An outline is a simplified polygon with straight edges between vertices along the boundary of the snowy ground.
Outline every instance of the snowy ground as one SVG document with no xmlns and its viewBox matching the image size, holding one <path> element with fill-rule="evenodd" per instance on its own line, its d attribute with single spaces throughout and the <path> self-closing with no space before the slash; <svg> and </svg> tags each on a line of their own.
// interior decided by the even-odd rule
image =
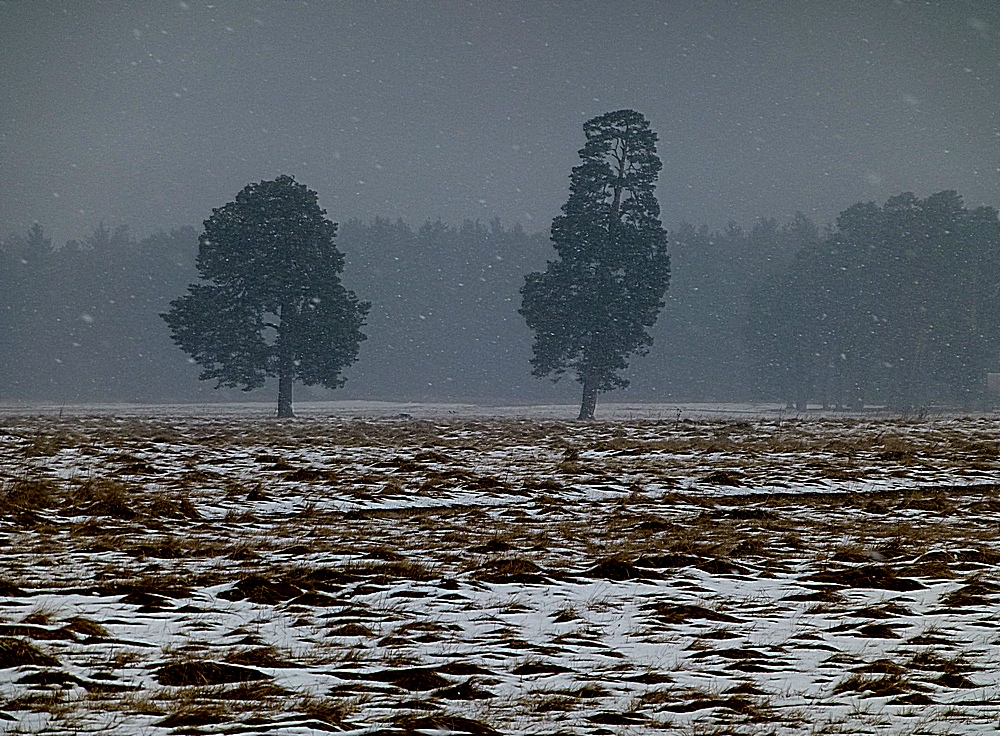
<svg viewBox="0 0 1000 736">
<path fill-rule="evenodd" d="M 8 407 L 0 425 L 0 731 L 61 733 L 478 734 L 983 734 L 1000 729 L 1000 580 L 1000 427 L 994 417 L 801 416 L 773 407 L 599 406 L 603 422 L 573 423 L 574 407 L 488 407 L 341 403 L 298 406 L 298 420 L 274 421 L 263 404 L 198 407 Z"/>
</svg>

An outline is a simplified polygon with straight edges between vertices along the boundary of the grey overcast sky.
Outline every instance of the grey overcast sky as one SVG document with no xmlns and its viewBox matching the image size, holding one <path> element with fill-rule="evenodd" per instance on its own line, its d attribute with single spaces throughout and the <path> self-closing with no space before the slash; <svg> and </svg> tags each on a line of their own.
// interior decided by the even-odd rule
<svg viewBox="0 0 1000 736">
<path fill-rule="evenodd" d="M 880 200 L 909 189 L 921 196 L 946 188 L 959 190 L 969 205 L 1000 203 L 1000 0 L 701 0 L 451 1 L 141 0 L 0 0 L 0 233 L 20 232 L 39 220 L 58 242 L 87 234 L 96 223 L 128 224 L 136 235 L 187 224 L 195 227 L 248 183 L 288 173 L 317 191 L 332 220 L 400 216 L 415 226 L 430 218 L 517 221 L 530 231 L 545 230 L 567 197 L 569 173 L 583 144 L 582 122 L 606 111 L 630 107 L 646 114 L 657 133 L 664 166 L 657 191 L 667 226 L 683 221 L 719 227 L 764 216 L 787 218 L 798 209 L 824 224 L 857 200 Z"/>
</svg>

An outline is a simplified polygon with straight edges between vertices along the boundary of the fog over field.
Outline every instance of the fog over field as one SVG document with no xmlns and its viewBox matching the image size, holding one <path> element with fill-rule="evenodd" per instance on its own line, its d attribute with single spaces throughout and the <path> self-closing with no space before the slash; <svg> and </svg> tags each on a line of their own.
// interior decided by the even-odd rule
<svg viewBox="0 0 1000 736">
<path fill-rule="evenodd" d="M 968 212 L 1000 204 L 1000 6 L 992 0 L 935 1 L 577 2 L 83 2 L 0 0 L 0 83 L 6 100 L 0 118 L 0 299 L 0 399 L 50 402 L 239 400 L 246 396 L 198 380 L 199 369 L 173 344 L 160 314 L 196 280 L 195 259 L 204 221 L 249 184 L 288 174 L 311 189 L 339 229 L 344 285 L 372 304 L 358 361 L 346 367 L 341 393 L 298 386 L 302 399 L 576 402 L 580 391 L 571 374 L 555 385 L 531 376 L 532 334 L 519 313 L 524 277 L 555 257 L 548 230 L 567 200 L 570 173 L 585 142 L 582 124 L 611 110 L 637 110 L 648 120 L 662 164 L 656 190 L 673 272 L 648 356 L 630 357 L 630 388 L 612 400 L 772 400 L 806 404 L 983 405 L 986 372 L 1000 370 L 987 309 L 998 271 L 993 247 L 969 256 L 949 240 L 932 247 L 955 258 L 927 266 L 952 287 L 979 273 L 968 315 L 924 325 L 864 300 L 883 287 L 861 280 L 832 287 L 819 268 L 836 274 L 844 263 L 820 263 L 801 224 L 808 221 L 820 238 L 849 207 L 913 192 L 920 202 L 941 191 L 956 191 Z M 864 315 L 834 315 L 827 306 L 768 342 L 769 302 L 780 315 L 800 309 L 778 297 L 795 292 L 796 253 L 819 274 L 803 288 L 807 305 L 830 293 L 835 304 L 862 304 Z M 864 272 L 923 294 L 942 290 L 922 274 L 880 271 L 877 263 Z M 795 347 L 789 335 L 812 331 L 815 345 Z M 897 263 L 916 246 L 903 242 L 884 262 Z M 878 346 L 912 341 L 883 351 L 859 344 L 866 330 Z M 933 299 L 913 310 L 943 310 Z M 252 397 L 271 401 L 272 385 Z M 821 331 L 836 321 L 837 340 Z"/>
</svg>

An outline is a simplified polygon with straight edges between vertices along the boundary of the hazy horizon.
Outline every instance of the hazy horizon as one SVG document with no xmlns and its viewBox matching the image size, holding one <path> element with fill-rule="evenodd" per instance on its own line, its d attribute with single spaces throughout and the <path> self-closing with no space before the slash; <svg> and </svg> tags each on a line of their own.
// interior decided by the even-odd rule
<svg viewBox="0 0 1000 736">
<path fill-rule="evenodd" d="M 78 2 L 0 0 L 0 80 L 9 101 L 0 119 L 0 225 L 5 235 L 40 222 L 57 243 L 86 235 L 98 222 L 129 225 L 136 234 L 200 223 L 248 183 L 288 173 L 315 190 L 334 221 L 388 217 L 418 225 L 427 220 L 499 219 L 532 232 L 545 231 L 565 200 L 586 119 L 613 109 L 634 108 L 650 119 L 664 164 L 657 191 L 665 223 L 747 224 L 759 217 L 787 218 L 798 210 L 824 225 L 853 202 L 884 199 L 902 191 L 959 190 L 970 206 L 1000 204 L 1000 53 L 1000 4 L 986 0 L 949 3 L 886 2 L 616 3 L 612 11 L 599 2 L 424 3 Z"/>
</svg>

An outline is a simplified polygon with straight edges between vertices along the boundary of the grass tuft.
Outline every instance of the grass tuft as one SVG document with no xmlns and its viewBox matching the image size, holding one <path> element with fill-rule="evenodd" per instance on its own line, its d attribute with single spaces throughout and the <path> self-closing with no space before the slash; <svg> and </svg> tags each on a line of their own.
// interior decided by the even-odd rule
<svg viewBox="0 0 1000 736">
<path fill-rule="evenodd" d="M 5 669 L 31 665 L 49 667 L 59 667 L 59 661 L 54 657 L 46 653 L 28 641 L 15 637 L 0 637 L 0 668 Z"/>
</svg>

